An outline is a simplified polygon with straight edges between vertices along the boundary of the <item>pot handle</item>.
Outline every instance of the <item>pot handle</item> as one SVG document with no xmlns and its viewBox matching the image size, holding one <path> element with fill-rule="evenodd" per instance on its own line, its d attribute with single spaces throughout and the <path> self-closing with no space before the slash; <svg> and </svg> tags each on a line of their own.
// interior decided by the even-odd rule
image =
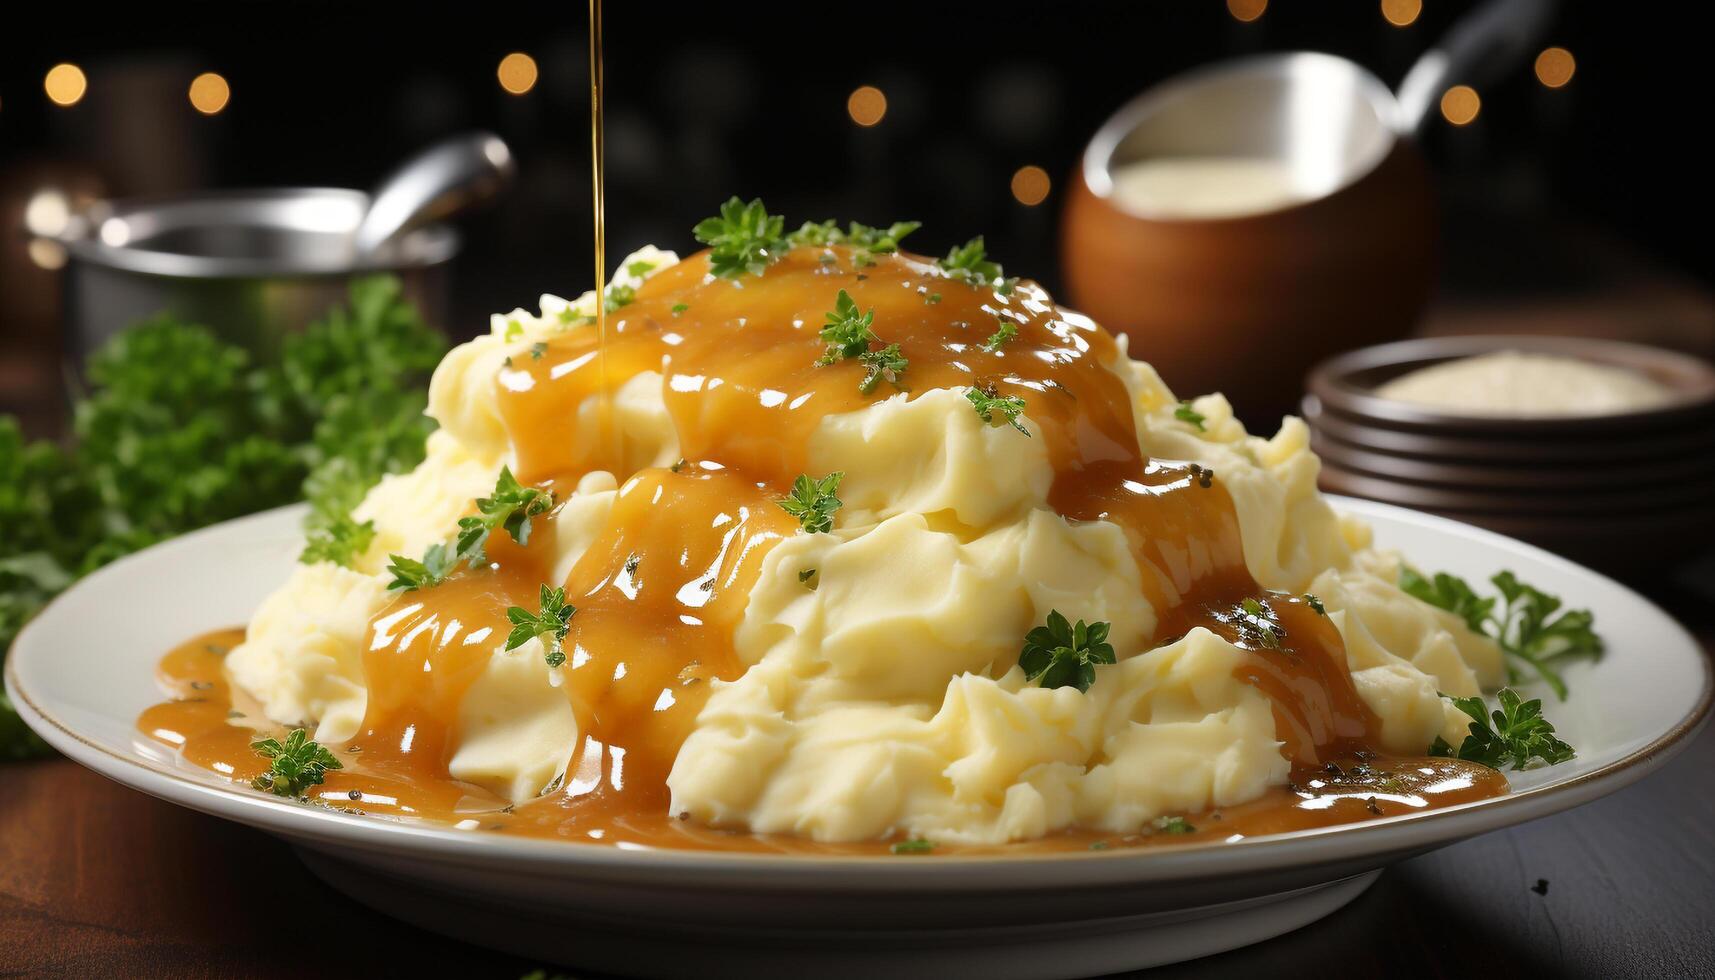
<svg viewBox="0 0 1715 980">
<path fill-rule="evenodd" d="M 1420 130 L 1447 87 L 1457 84 L 1481 85 L 1493 80 L 1515 65 L 1541 38 L 1558 10 L 1557 0 L 1491 0 L 1456 22 L 1444 37 L 1413 64 L 1397 88 L 1400 115 L 1395 127 L 1402 133 L 1413 134 Z"/>
<path fill-rule="evenodd" d="M 355 232 L 352 243 L 360 262 L 404 232 L 449 215 L 495 195 L 512 179 L 516 168 L 509 148 L 499 137 L 487 132 L 474 132 L 446 140 L 412 158 L 381 182 L 371 195 L 369 207 Z"/>
</svg>

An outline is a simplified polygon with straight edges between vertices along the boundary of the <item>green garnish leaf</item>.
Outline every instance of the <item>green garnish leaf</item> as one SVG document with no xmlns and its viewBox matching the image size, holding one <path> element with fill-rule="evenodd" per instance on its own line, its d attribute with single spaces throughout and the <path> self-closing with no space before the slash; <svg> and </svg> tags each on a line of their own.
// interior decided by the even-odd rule
<svg viewBox="0 0 1715 980">
<path fill-rule="evenodd" d="M 1268 649 L 1280 650 L 1286 633 L 1272 608 L 1253 597 L 1246 597 L 1240 603 L 1231 622 L 1238 630 L 1242 638 Z"/>
<path fill-rule="evenodd" d="M 987 390 L 977 387 L 972 387 L 966 390 L 966 397 L 972 404 L 979 418 L 984 422 L 994 426 L 1009 424 L 1029 437 L 1029 432 L 1019 420 L 1026 406 L 1023 398 L 1015 396 L 1000 396 L 992 390 Z"/>
<path fill-rule="evenodd" d="M 457 558 L 475 565 L 484 562 L 486 540 L 495 529 L 504 529 L 521 546 L 528 544 L 533 518 L 549 510 L 555 502 L 552 493 L 538 488 L 522 486 L 510 472 L 509 467 L 502 466 L 492 497 L 476 499 L 477 514 L 462 518 L 458 521 Z"/>
<path fill-rule="evenodd" d="M 833 364 L 840 360 L 859 357 L 868 350 L 869 342 L 880 339 L 871 330 L 874 316 L 873 310 L 866 312 L 860 310 L 855 302 L 845 290 L 841 289 L 837 294 L 834 311 L 825 314 L 825 323 L 820 329 L 820 336 L 829 346 L 817 364 L 823 365 Z"/>
<path fill-rule="evenodd" d="M 736 279 L 745 274 L 760 275 L 790 247 L 782 235 L 783 217 L 768 213 L 760 198 L 746 203 L 735 195 L 721 206 L 719 215 L 699 222 L 693 230 L 694 237 L 703 244 L 710 246 L 710 273 L 716 277 Z"/>
<path fill-rule="evenodd" d="M 1492 597 L 1479 597 L 1464 579 L 1442 572 L 1428 579 L 1409 566 L 1401 566 L 1399 586 L 1404 592 L 1432 605 L 1451 612 L 1460 617 L 1473 632 L 1485 633 L 1485 622 L 1490 619 L 1496 600 Z"/>
<path fill-rule="evenodd" d="M 689 309 L 689 305 L 681 302 L 673 305 L 670 310 L 672 316 L 677 317 Z"/>
<path fill-rule="evenodd" d="M 339 514 L 321 527 L 308 533 L 305 546 L 297 559 L 304 564 L 326 561 L 350 568 L 357 558 L 367 552 L 377 532 L 373 521 L 356 522 L 348 514 Z"/>
<path fill-rule="evenodd" d="M 841 231 L 836 222 L 830 219 L 822 222 L 806 222 L 786 237 L 790 245 L 826 246 L 844 244 L 853 246 L 870 254 L 888 254 L 898 251 L 902 240 L 921 226 L 920 222 L 911 221 L 895 222 L 884 229 L 850 221 L 847 231 Z M 874 264 L 867 256 L 860 254 L 853 259 L 860 264 Z"/>
<path fill-rule="evenodd" d="M 889 344 L 883 349 L 863 352 L 858 358 L 866 365 L 866 373 L 859 385 L 860 392 L 867 395 L 871 393 L 880 381 L 884 380 L 897 387 L 901 385 L 899 379 L 909 364 L 908 359 L 902 356 L 898 344 Z"/>
<path fill-rule="evenodd" d="M 939 268 L 946 277 L 959 280 L 978 287 L 990 287 L 1004 295 L 1011 293 L 1017 279 L 1006 279 L 1000 265 L 987 259 L 984 237 L 980 235 L 975 237 L 962 246 L 953 247 L 946 257 L 938 262 Z"/>
<path fill-rule="evenodd" d="M 843 471 L 836 471 L 818 480 L 806 475 L 799 475 L 795 481 L 790 494 L 778 502 L 781 508 L 794 517 L 798 519 L 803 530 L 808 533 L 823 533 L 831 530 L 834 513 L 841 508 L 842 502 L 836 495 L 840 483 L 844 475 Z"/>
<path fill-rule="evenodd" d="M 428 546 L 421 561 L 394 554 L 390 555 L 390 563 L 385 570 L 395 578 L 388 586 L 389 590 L 401 589 L 407 591 L 437 586 L 446 580 L 459 563 L 457 556 L 444 543 Z"/>
<path fill-rule="evenodd" d="M 1327 611 L 1322 601 L 1316 595 L 1309 593 L 1305 593 L 1302 598 L 1306 603 L 1317 615 L 1326 616 Z"/>
<path fill-rule="evenodd" d="M 1152 821 L 1151 826 L 1156 832 L 1172 834 L 1187 834 L 1196 832 L 1196 827 L 1188 822 L 1183 816 L 1173 815 L 1175 816 L 1161 816 Z"/>
<path fill-rule="evenodd" d="M 644 260 L 637 260 L 627 265 L 626 270 L 627 274 L 634 278 L 642 279 L 656 268 L 656 263 L 651 262 Z"/>
<path fill-rule="evenodd" d="M 998 351 L 1009 342 L 1017 338 L 1019 332 L 1016 324 L 1010 320 L 1001 320 L 998 329 L 990 335 L 982 346 L 983 350 L 993 353 Z"/>
<path fill-rule="evenodd" d="M 326 771 L 343 769 L 343 765 L 328 749 L 308 738 L 305 729 L 298 728 L 289 733 L 283 741 L 270 737 L 252 742 L 250 747 L 259 755 L 270 760 L 270 768 L 251 782 L 255 788 L 286 797 L 301 797 L 310 786 L 322 784 Z"/>
<path fill-rule="evenodd" d="M 605 313 L 613 313 L 636 301 L 636 291 L 634 287 L 627 285 L 614 284 L 607 287 L 603 305 Z"/>
<path fill-rule="evenodd" d="M 891 845 L 890 849 L 893 854 L 924 854 L 932 852 L 935 846 L 934 842 L 924 839 L 913 839 L 897 842 Z"/>
<path fill-rule="evenodd" d="M 1206 432 L 1206 417 L 1195 410 L 1189 400 L 1182 400 L 1175 409 L 1174 415 L 1177 420 L 1190 424 L 1199 432 Z"/>
<path fill-rule="evenodd" d="M 538 360 L 542 358 L 548 349 L 547 343 L 538 341 L 532 344 L 530 351 L 531 356 L 533 360 Z"/>
<path fill-rule="evenodd" d="M 1497 613 L 1496 597 L 1479 597 L 1463 579 L 1441 572 L 1428 579 L 1407 565 L 1401 568 L 1399 586 L 1408 594 L 1460 616 L 1471 630 L 1491 636 L 1508 656 L 1509 683 L 1521 683 L 1529 676 L 1521 665 L 1542 679 L 1562 701 L 1567 697 L 1567 687 L 1557 668 L 1565 660 L 1582 657 L 1597 658 L 1605 651 L 1604 643 L 1593 629 L 1593 614 L 1587 610 L 1568 610 L 1557 615 L 1563 600 L 1519 581 L 1511 571 L 1503 571 L 1490 578 L 1506 603 Z"/>
<path fill-rule="evenodd" d="M 545 661 L 549 667 L 559 667 L 566 659 L 561 645 L 569 631 L 569 623 L 577 608 L 567 603 L 564 588 L 551 588 L 545 583 L 540 586 L 539 610 L 534 612 L 519 606 L 508 607 L 507 616 L 513 627 L 509 634 L 505 648 L 509 651 L 518 648 L 533 638 L 544 637 Z"/>
<path fill-rule="evenodd" d="M 1508 686 L 1497 693 L 1499 708 L 1489 713 L 1482 697 L 1448 698 L 1452 703 L 1472 719 L 1467 736 L 1455 753 L 1445 740 L 1438 737 L 1428 751 L 1431 756 L 1454 757 L 1499 769 L 1505 763 L 1516 769 L 1533 768 L 1535 759 L 1542 765 L 1554 765 L 1572 758 L 1575 750 L 1556 736 L 1554 726 L 1542 716 L 1541 699 L 1524 700 Z"/>
<path fill-rule="evenodd" d="M 1018 661 L 1028 680 L 1039 680 L 1042 688 L 1074 687 L 1085 693 L 1094 682 L 1096 665 L 1116 663 L 1114 649 L 1107 641 L 1111 624 L 1104 622 L 1086 623 L 1081 619 L 1074 625 L 1056 610 L 1051 610 L 1044 625 L 1031 630 L 1027 635 Z"/>
</svg>

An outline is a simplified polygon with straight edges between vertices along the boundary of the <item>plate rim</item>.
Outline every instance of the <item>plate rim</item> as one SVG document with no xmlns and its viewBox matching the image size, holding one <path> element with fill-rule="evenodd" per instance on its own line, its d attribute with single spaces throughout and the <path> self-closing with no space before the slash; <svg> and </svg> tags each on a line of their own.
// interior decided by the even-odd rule
<svg viewBox="0 0 1715 980">
<path fill-rule="evenodd" d="M 247 524 L 280 521 L 305 505 L 277 508 L 192 531 L 110 563 L 63 592 L 20 631 L 5 662 L 4 687 L 25 722 L 63 755 L 115 782 L 171 803 L 274 833 L 308 846 L 383 857 L 431 858 L 436 863 L 558 879 L 574 873 L 605 880 L 655 879 L 689 887 L 732 886 L 734 873 L 748 872 L 747 886 L 825 891 L 836 874 L 841 888 L 885 890 L 904 884 L 954 891 L 1161 884 L 1189 879 L 1229 878 L 1341 862 L 1383 861 L 1551 815 L 1622 789 L 1661 767 L 1708 723 L 1715 700 L 1715 663 L 1680 622 L 1638 591 L 1601 573 L 1524 542 L 1453 520 L 1375 501 L 1325 494 L 1336 511 L 1445 530 L 1599 581 L 1651 609 L 1696 654 L 1703 684 L 1692 708 L 1661 735 L 1631 753 L 1566 781 L 1431 811 L 1240 840 L 1088 852 L 958 855 L 913 860 L 891 855 L 815 855 L 630 848 L 568 840 L 505 837 L 333 812 L 255 793 L 235 783 L 218 786 L 137 755 L 118 753 L 45 710 L 22 684 L 18 665 L 34 646 L 46 613 L 74 590 L 124 574 L 128 566 Z"/>
</svg>

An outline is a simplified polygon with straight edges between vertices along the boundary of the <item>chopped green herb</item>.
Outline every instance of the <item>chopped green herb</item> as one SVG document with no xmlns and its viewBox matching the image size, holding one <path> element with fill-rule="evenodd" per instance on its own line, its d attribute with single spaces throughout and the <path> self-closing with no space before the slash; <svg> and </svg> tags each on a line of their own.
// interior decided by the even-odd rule
<svg viewBox="0 0 1715 980">
<path fill-rule="evenodd" d="M 841 231 L 832 219 L 821 222 L 807 222 L 786 237 L 791 245 L 824 246 L 842 244 L 851 245 L 864 251 L 854 255 L 854 262 L 874 263 L 867 255 L 894 253 L 899 249 L 902 240 L 921 226 L 919 221 L 896 222 L 885 228 L 872 227 L 854 221 L 849 223 L 847 231 Z"/>
<path fill-rule="evenodd" d="M 646 276 L 656 268 L 656 263 L 651 262 L 644 260 L 638 260 L 629 264 L 626 268 L 627 274 L 634 278 L 642 278 Z"/>
<path fill-rule="evenodd" d="M 809 585 L 813 579 L 815 579 L 818 573 L 818 569 L 814 568 L 801 569 L 798 575 L 798 579 L 801 583 Z"/>
<path fill-rule="evenodd" d="M 960 280 L 974 286 L 989 286 L 1004 295 L 1010 293 L 1016 283 L 1016 279 L 1006 279 L 999 264 L 987 259 L 984 238 L 980 235 L 975 237 L 962 246 L 955 246 L 938 264 L 943 274 L 949 278 Z"/>
<path fill-rule="evenodd" d="M 401 589 L 406 591 L 437 586 L 446 580 L 458 563 L 458 559 L 445 544 L 436 544 L 428 547 L 421 561 L 394 554 L 390 555 L 390 563 L 385 570 L 394 576 L 394 580 L 387 586 L 389 590 Z"/>
<path fill-rule="evenodd" d="M 1490 713 L 1481 697 L 1449 698 L 1452 703 L 1472 719 L 1467 736 L 1455 752 L 1447 742 L 1438 736 L 1427 753 L 1432 756 L 1453 757 L 1497 768 L 1509 763 L 1514 769 L 1532 768 L 1536 759 L 1543 765 L 1554 765 L 1572 758 L 1575 751 L 1556 736 L 1554 726 L 1541 716 L 1541 699 L 1524 701 L 1509 686 L 1496 693 L 1500 708 Z"/>
<path fill-rule="evenodd" d="M 304 564 L 326 561 L 352 568 L 354 561 L 368 550 L 377 532 L 373 521 L 356 522 L 347 513 L 331 517 L 322 527 L 307 532 L 306 545 L 297 559 Z"/>
<path fill-rule="evenodd" d="M 633 286 L 614 284 L 607 288 L 604 303 L 604 312 L 613 313 L 636 301 L 636 291 Z"/>
<path fill-rule="evenodd" d="M 894 843 L 890 849 L 893 854 L 924 854 L 932 852 L 935 846 L 933 842 L 925 839 L 913 839 Z"/>
<path fill-rule="evenodd" d="M 491 497 L 476 499 L 477 514 L 462 518 L 458 521 L 457 558 L 475 565 L 485 561 L 485 547 L 489 536 L 494 530 L 504 528 L 518 544 L 527 546 L 533 518 L 549 510 L 554 504 L 553 494 L 538 488 L 521 486 L 507 467 L 503 466 Z"/>
<path fill-rule="evenodd" d="M 545 583 L 540 586 L 539 611 L 534 613 L 522 607 L 510 606 L 506 613 L 513 626 L 504 649 L 510 651 L 537 637 L 544 637 L 545 661 L 549 667 L 559 667 L 566 659 L 561 645 L 569 631 L 569 621 L 576 611 L 576 607 L 567 603 L 564 588 L 551 588 Z"/>
<path fill-rule="evenodd" d="M 255 788 L 286 797 L 301 797 L 309 787 L 323 783 L 325 771 L 342 769 L 343 765 L 331 752 L 317 742 L 308 739 L 306 731 L 300 728 L 289 733 L 283 741 L 271 737 L 251 742 L 250 748 L 259 755 L 270 760 L 269 769 L 251 781 Z"/>
<path fill-rule="evenodd" d="M 1026 406 L 1022 397 L 999 395 L 992 390 L 986 390 L 976 387 L 972 387 L 966 390 L 966 397 L 972 404 L 979 418 L 984 422 L 994 426 L 1009 424 L 1029 437 L 1029 432 L 1019 420 Z"/>
<path fill-rule="evenodd" d="M 943 298 L 941 293 L 937 292 L 928 294 L 928 295 L 925 299 L 926 304 L 932 305 L 941 303 Z"/>
<path fill-rule="evenodd" d="M 670 311 L 672 316 L 677 317 L 689 309 L 689 305 L 685 303 L 677 303 L 672 306 Z"/>
<path fill-rule="evenodd" d="M 1095 851 L 1099 851 L 1109 849 L 1110 845 L 1108 841 L 1104 840 L 1098 840 L 1088 844 L 1088 850 Z"/>
<path fill-rule="evenodd" d="M 1327 616 L 1327 611 L 1323 602 L 1315 594 L 1305 593 L 1302 598 L 1310 608 L 1317 614 L 1323 616 Z"/>
<path fill-rule="evenodd" d="M 1151 826 L 1156 832 L 1171 834 L 1187 834 L 1196 832 L 1196 827 L 1188 822 L 1183 816 L 1161 816 L 1152 821 Z"/>
<path fill-rule="evenodd" d="M 522 337 L 524 331 L 524 327 L 522 322 L 518 320 L 508 320 L 503 339 L 508 342 L 514 341 Z"/>
<path fill-rule="evenodd" d="M 1271 607 L 1266 606 L 1254 597 L 1246 597 L 1240 604 L 1232 621 L 1244 639 L 1258 644 L 1268 649 L 1281 649 L 1285 631 L 1278 621 Z"/>
<path fill-rule="evenodd" d="M 710 273 L 718 277 L 736 279 L 745 274 L 760 275 L 790 247 L 783 236 L 783 217 L 769 214 L 760 198 L 746 203 L 735 195 L 721 206 L 719 215 L 699 222 L 693 230 L 694 237 L 703 244 L 710 246 Z"/>
<path fill-rule="evenodd" d="M 1182 400 L 1175 409 L 1174 414 L 1176 419 L 1191 425 L 1199 432 L 1206 432 L 1206 417 L 1195 410 L 1189 400 Z"/>
<path fill-rule="evenodd" d="M 836 494 L 844 473 L 836 471 L 818 480 L 802 474 L 796 478 L 790 495 L 778 501 L 781 508 L 799 520 L 803 530 L 809 533 L 822 533 L 831 530 L 834 513 L 841 508 L 842 502 Z"/>
<path fill-rule="evenodd" d="M 869 342 L 880 339 L 871 331 L 875 311 L 862 312 L 846 291 L 842 288 L 837 294 L 834 311 L 825 314 L 825 323 L 820 329 L 820 336 L 829 346 L 817 364 L 828 365 L 843 359 L 855 358 L 867 351 Z"/>
<path fill-rule="evenodd" d="M 1016 324 L 1010 320 L 1001 320 L 997 330 L 989 336 L 982 346 L 985 351 L 991 352 L 997 352 L 1008 343 L 1017 338 L 1019 332 Z"/>
<path fill-rule="evenodd" d="M 1107 640 L 1111 624 L 1104 622 L 1086 623 L 1081 619 L 1073 626 L 1058 610 L 1051 610 L 1044 625 L 1033 629 L 1028 633 L 1018 662 L 1029 680 L 1039 680 L 1042 688 L 1076 687 L 1082 693 L 1094 683 L 1096 664 L 1115 664 L 1115 651 Z"/>
<path fill-rule="evenodd" d="M 530 351 L 533 360 L 538 360 L 542 358 L 548 349 L 546 342 L 537 342 L 532 344 Z"/>
<path fill-rule="evenodd" d="M 902 356 L 898 344 L 889 344 L 883 349 L 863 352 L 858 358 L 866 365 L 866 373 L 859 385 L 860 394 L 870 394 L 881 380 L 885 380 L 896 387 L 900 385 L 899 379 L 909 364 L 908 359 Z"/>
</svg>

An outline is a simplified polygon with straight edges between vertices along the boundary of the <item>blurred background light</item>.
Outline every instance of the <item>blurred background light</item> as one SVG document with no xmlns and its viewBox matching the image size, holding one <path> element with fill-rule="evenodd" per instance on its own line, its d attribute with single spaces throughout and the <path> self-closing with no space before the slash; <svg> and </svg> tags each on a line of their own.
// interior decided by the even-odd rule
<svg viewBox="0 0 1715 980">
<path fill-rule="evenodd" d="M 197 76 L 190 84 L 188 94 L 190 102 L 197 111 L 207 115 L 213 115 L 222 111 L 227 105 L 230 99 L 230 87 L 225 77 L 213 72 L 206 72 Z"/>
<path fill-rule="evenodd" d="M 76 65 L 68 63 L 60 63 L 52 67 L 44 76 L 44 89 L 50 101 L 64 108 L 77 104 L 87 92 L 87 80 L 83 71 Z"/>
<path fill-rule="evenodd" d="M 520 52 L 514 52 L 507 55 L 501 60 L 497 69 L 497 78 L 502 88 L 507 92 L 514 95 L 522 95 L 528 93 L 536 85 L 539 73 L 536 61 L 530 55 Z"/>
<path fill-rule="evenodd" d="M 851 119 L 860 126 L 869 127 L 876 125 L 885 117 L 887 110 L 887 100 L 885 94 L 877 87 L 865 85 L 854 90 L 847 99 L 846 108 Z"/>
<path fill-rule="evenodd" d="M 1043 168 L 1033 165 L 1027 165 L 1018 169 L 1011 178 L 1010 187 L 1012 195 L 1018 202 L 1027 206 L 1034 206 L 1042 203 L 1047 197 L 1051 188 L 1051 180 L 1048 174 Z"/>
<path fill-rule="evenodd" d="M 1443 117 L 1450 123 L 1457 126 L 1463 126 L 1475 120 L 1480 112 L 1481 102 L 1479 95 L 1471 86 L 1457 85 L 1448 89 L 1441 98 L 1440 107 Z"/>
<path fill-rule="evenodd" d="M 32 262 L 42 269 L 55 270 L 62 268 L 66 264 L 67 256 L 65 248 L 57 242 L 46 238 L 34 238 L 28 243 L 27 252 Z"/>
<path fill-rule="evenodd" d="M 1242 22 L 1250 22 L 1260 18 L 1267 8 L 1267 0 L 1226 0 L 1226 5 L 1229 12 L 1233 17 Z"/>
<path fill-rule="evenodd" d="M 37 236 L 57 237 L 65 231 L 69 222 L 71 211 L 70 202 L 64 193 L 56 188 L 45 188 L 33 194 L 27 201 L 24 212 L 24 225 L 27 230 Z"/>
<path fill-rule="evenodd" d="M 1551 88 L 1560 88 L 1569 83 L 1575 73 L 1576 63 L 1570 51 L 1562 47 L 1550 47 L 1540 53 L 1535 62 L 1535 76 L 1545 86 Z"/>
<path fill-rule="evenodd" d="M 1422 10 L 1421 0 L 1381 0 L 1380 6 L 1383 17 L 1391 24 L 1397 27 L 1404 27 L 1409 26 L 1417 20 Z"/>
</svg>

